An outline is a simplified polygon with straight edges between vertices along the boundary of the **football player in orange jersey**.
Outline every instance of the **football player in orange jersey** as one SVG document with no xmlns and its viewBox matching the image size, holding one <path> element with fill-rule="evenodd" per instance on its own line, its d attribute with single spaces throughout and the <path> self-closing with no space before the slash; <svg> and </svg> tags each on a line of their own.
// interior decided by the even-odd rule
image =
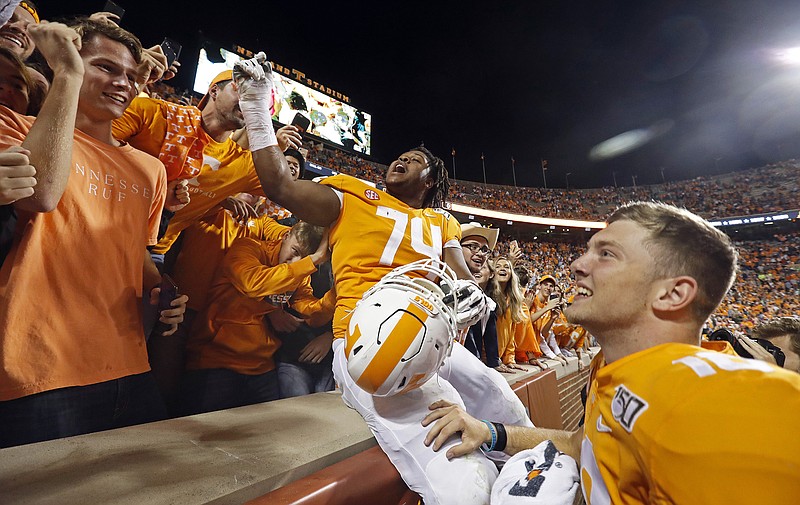
<svg viewBox="0 0 800 505">
<path fill-rule="evenodd" d="M 432 401 L 444 397 L 482 418 L 501 418 L 512 424 L 532 425 L 522 404 L 499 373 L 489 368 L 458 343 L 452 344 L 450 354 L 430 380 L 419 380 L 419 387 L 391 396 L 379 396 L 356 385 L 348 371 L 346 357 L 358 336 L 349 328 L 352 312 L 366 291 L 396 268 L 422 260 L 444 260 L 459 279 L 454 283 L 459 294 L 455 317 L 459 329 L 467 328 L 487 311 L 486 299 L 466 265 L 460 243 L 461 231 L 459 223 L 443 209 L 449 185 L 444 163 L 423 147 L 414 148 L 402 154 L 389 166 L 385 176 L 386 193 L 353 177 L 342 175 L 326 178 L 321 184 L 291 179 L 286 160 L 278 148 L 268 109 L 272 75 L 261 56 L 235 65 L 234 74 L 255 165 L 266 195 L 303 220 L 313 224 L 330 227 L 330 240 L 337 301 L 334 318 L 334 375 L 342 391 L 344 401 L 364 417 L 378 441 L 410 488 L 420 494 L 427 505 L 459 504 L 463 505 L 488 503 L 491 485 L 498 473 L 494 463 L 478 450 L 455 462 L 429 450 L 423 443 L 425 431 L 418 421 Z M 387 374 L 404 364 L 400 362 L 380 361 L 376 367 Z M 376 391 L 397 390 L 388 387 L 371 379 Z M 434 350 L 423 347 L 410 360 Z M 426 331 L 437 331 L 431 325 Z"/>
<path fill-rule="evenodd" d="M 775 366 L 700 348 L 701 327 L 726 293 L 735 277 L 737 254 L 729 238 L 706 221 L 688 211 L 660 203 L 635 202 L 622 207 L 610 215 L 608 227 L 590 238 L 588 250 L 570 266 L 578 284 L 574 303 L 564 312 L 570 322 L 581 325 L 598 338 L 603 350 L 593 361 L 584 427 L 576 432 L 510 427 L 504 432 L 508 437 L 496 444 L 512 455 L 550 438 L 558 448 L 580 460 L 580 480 L 587 504 L 704 503 L 778 504 L 795 502 L 800 491 L 800 415 L 800 376 Z M 460 431 L 461 444 L 447 448 L 448 457 L 455 458 L 492 439 L 492 428 L 446 402 L 437 402 L 422 424 L 432 427 L 426 440 L 437 451 L 449 437 Z"/>
</svg>

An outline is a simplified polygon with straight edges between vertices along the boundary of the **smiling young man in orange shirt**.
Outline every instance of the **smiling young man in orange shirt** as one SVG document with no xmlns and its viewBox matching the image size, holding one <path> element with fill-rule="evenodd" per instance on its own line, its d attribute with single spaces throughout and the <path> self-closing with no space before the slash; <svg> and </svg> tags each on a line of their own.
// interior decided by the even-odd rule
<svg viewBox="0 0 800 505">
<path fill-rule="evenodd" d="M 54 22 L 31 25 L 27 30 L 54 70 L 53 84 L 37 118 L 21 116 L 0 106 L 0 147 L 20 145 L 29 151 L 30 164 L 37 168 L 37 182 L 33 195 L 13 203 L 20 215 L 15 240 L 0 273 L 0 404 L 0 446 L 15 445 L 150 421 L 164 417 L 165 411 L 149 369 L 142 322 L 142 297 L 158 293 L 149 289 L 161 280 L 145 248 L 155 241 L 166 189 L 163 165 L 157 159 L 112 139 L 111 121 L 121 115 L 134 96 L 141 46 L 134 35 L 118 28 L 81 19 L 71 28 Z M 182 306 L 171 310 L 182 319 Z"/>
</svg>

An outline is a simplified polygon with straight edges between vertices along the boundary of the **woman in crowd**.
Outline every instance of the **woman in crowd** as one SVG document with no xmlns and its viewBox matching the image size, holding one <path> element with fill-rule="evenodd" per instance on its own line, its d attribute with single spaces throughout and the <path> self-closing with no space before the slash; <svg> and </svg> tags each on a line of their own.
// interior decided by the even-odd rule
<svg viewBox="0 0 800 505">
<path fill-rule="evenodd" d="M 498 352 L 497 323 L 497 307 L 485 318 L 479 321 L 469 329 L 466 335 L 464 344 L 467 349 L 481 359 L 486 365 L 504 373 L 512 373 L 512 369 L 506 366 L 500 359 Z M 494 300 L 498 299 L 501 295 L 497 284 L 494 265 L 491 259 L 487 259 L 479 272 L 475 274 L 475 279 L 485 294 Z"/>
<path fill-rule="evenodd" d="M 532 324 L 529 301 L 533 297 L 528 295 L 528 285 L 532 277 L 532 273 L 530 269 L 526 264 L 518 263 L 514 267 L 514 272 L 518 279 L 523 299 L 522 307 L 524 318 L 522 321 L 513 325 L 513 331 L 515 347 L 515 361 L 518 363 L 526 363 L 537 366 L 543 369 L 548 366 L 538 360 L 543 353 L 539 345 L 538 339 Z"/>
<path fill-rule="evenodd" d="M 498 352 L 502 362 L 509 368 L 525 370 L 517 364 L 515 358 L 515 347 L 513 325 L 524 321 L 524 299 L 517 276 L 514 272 L 511 260 L 506 256 L 500 256 L 494 261 L 498 291 L 494 300 L 497 304 L 497 322 Z"/>
</svg>

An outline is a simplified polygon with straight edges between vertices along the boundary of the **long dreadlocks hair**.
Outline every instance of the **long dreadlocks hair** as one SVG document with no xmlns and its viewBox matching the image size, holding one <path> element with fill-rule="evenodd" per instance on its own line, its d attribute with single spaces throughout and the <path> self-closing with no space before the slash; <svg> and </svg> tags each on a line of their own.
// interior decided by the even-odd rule
<svg viewBox="0 0 800 505">
<path fill-rule="evenodd" d="M 425 196 L 423 203 L 423 207 L 436 208 L 444 208 L 446 204 L 449 190 L 450 184 L 444 161 L 431 153 L 425 146 L 420 146 L 409 150 L 422 153 L 428 161 L 428 164 L 431 170 L 431 174 L 434 179 L 434 184 L 428 191 Z"/>
</svg>

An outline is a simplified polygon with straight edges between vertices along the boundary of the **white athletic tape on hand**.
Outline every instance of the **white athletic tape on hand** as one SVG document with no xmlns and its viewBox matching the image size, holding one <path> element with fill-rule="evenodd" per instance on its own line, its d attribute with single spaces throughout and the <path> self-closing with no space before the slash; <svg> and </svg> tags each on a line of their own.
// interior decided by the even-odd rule
<svg viewBox="0 0 800 505">
<path fill-rule="evenodd" d="M 273 87 L 273 81 L 271 69 L 264 53 L 260 51 L 254 58 L 234 63 L 233 76 L 238 88 L 240 106 L 246 125 L 251 152 L 267 147 L 278 145 L 277 138 L 272 123 L 269 107 L 269 102 Z"/>
<path fill-rule="evenodd" d="M 276 134 L 273 127 L 269 108 L 259 103 L 240 101 L 240 106 L 245 122 L 251 151 L 253 152 L 266 147 L 278 145 Z"/>
</svg>

